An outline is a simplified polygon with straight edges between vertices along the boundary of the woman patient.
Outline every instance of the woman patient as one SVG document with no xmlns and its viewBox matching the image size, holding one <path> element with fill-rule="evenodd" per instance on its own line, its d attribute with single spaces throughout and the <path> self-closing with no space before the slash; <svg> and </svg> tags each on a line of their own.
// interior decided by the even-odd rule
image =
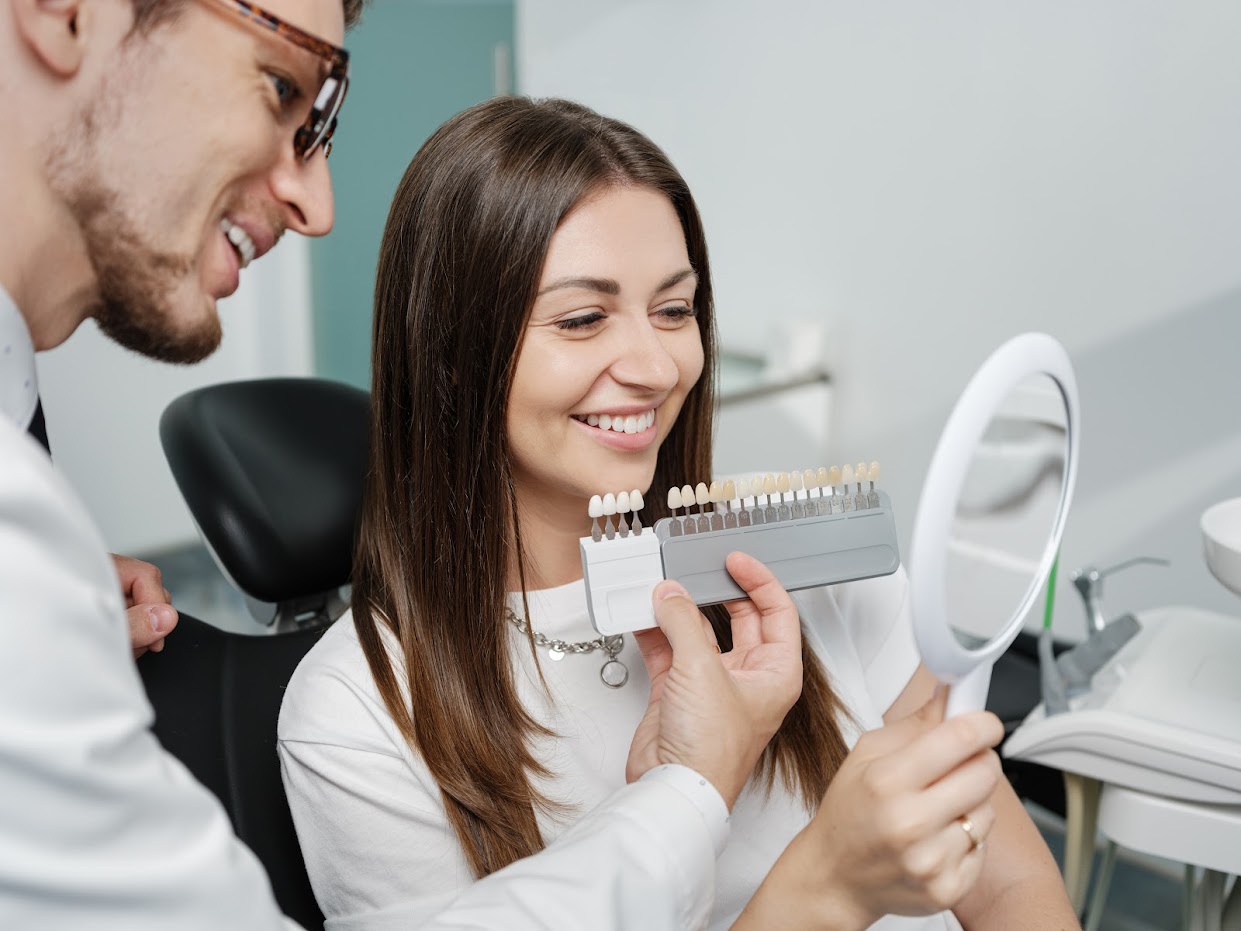
<svg viewBox="0 0 1241 931">
<path fill-rule="evenodd" d="M 405 917 L 436 911 L 474 880 L 538 850 L 626 781 L 626 755 L 648 703 L 651 679 L 632 637 L 599 639 L 588 620 L 578 541 L 589 532 L 591 495 L 636 488 L 645 495 L 644 525 L 664 516 L 667 488 L 710 480 L 715 346 L 711 279 L 702 224 L 687 186 L 663 153 L 636 130 L 571 103 L 501 97 L 450 119 L 419 151 L 398 188 L 384 234 L 375 298 L 372 462 L 353 581 L 353 607 L 305 658 L 289 686 L 280 721 L 280 751 L 288 796 L 317 897 L 326 915 L 356 927 L 399 903 Z M 730 838 L 718 862 L 713 928 L 729 927 L 748 904 L 746 927 L 957 927 L 1067 927 L 1075 924 L 1051 857 L 986 749 L 999 739 L 998 722 L 980 713 L 937 725 L 933 681 L 919 665 L 906 606 L 906 577 L 898 575 L 793 595 L 803 623 L 804 690 L 732 807 Z M 733 647 L 728 610 L 708 611 L 725 664 Z"/>
</svg>

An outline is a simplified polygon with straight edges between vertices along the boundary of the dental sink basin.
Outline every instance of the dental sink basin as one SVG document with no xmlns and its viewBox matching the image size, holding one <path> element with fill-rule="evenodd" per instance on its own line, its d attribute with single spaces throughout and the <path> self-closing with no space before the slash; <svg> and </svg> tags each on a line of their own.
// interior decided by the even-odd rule
<svg viewBox="0 0 1241 931">
<path fill-rule="evenodd" d="M 1235 498 L 1215 504 L 1203 513 L 1200 524 L 1203 537 L 1206 563 L 1213 574 L 1223 585 L 1236 594 L 1241 595 L 1241 498 Z"/>
</svg>

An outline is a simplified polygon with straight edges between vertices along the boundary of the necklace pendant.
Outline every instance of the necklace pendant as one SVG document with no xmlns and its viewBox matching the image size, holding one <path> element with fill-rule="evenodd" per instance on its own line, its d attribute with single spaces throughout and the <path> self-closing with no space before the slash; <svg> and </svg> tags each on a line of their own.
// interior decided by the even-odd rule
<svg viewBox="0 0 1241 931">
<path fill-rule="evenodd" d="M 557 662 L 563 659 L 566 654 L 562 651 L 553 647 L 548 650 L 548 655 L 550 659 Z"/>
<path fill-rule="evenodd" d="M 605 662 L 600 671 L 600 677 L 604 685 L 613 689 L 619 689 L 627 683 L 629 676 L 629 671 L 625 664 L 614 658 Z"/>
</svg>

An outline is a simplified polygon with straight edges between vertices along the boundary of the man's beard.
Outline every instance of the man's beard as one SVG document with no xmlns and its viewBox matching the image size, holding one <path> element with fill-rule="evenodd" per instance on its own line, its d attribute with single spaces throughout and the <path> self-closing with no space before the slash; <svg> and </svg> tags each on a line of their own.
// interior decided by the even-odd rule
<svg viewBox="0 0 1241 931">
<path fill-rule="evenodd" d="M 177 285 L 184 284 L 195 268 L 192 259 L 155 250 L 142 243 L 118 216 L 114 215 L 85 230 L 90 258 L 98 280 L 99 296 L 91 314 L 103 332 L 120 345 L 144 355 L 164 362 L 187 364 L 199 362 L 218 349 L 222 334 L 218 314 L 204 307 L 190 328 L 177 328 L 175 322 L 185 309 L 176 307 Z M 195 293 L 192 297 L 182 296 L 181 300 L 210 300 Z"/>
<path fill-rule="evenodd" d="M 49 161 L 49 178 L 78 224 L 97 281 L 97 297 L 88 309 L 104 333 L 124 347 L 164 362 L 189 364 L 203 360 L 217 348 L 222 337 L 220 321 L 208 296 L 200 293 L 195 278 L 196 264 L 193 256 L 160 251 L 140 235 L 138 225 L 125 210 L 126 200 L 118 191 L 108 187 L 92 157 L 102 118 L 108 118 L 104 101 L 83 113 L 73 141 L 56 147 Z M 199 302 L 199 307 L 184 306 L 187 301 Z"/>
</svg>

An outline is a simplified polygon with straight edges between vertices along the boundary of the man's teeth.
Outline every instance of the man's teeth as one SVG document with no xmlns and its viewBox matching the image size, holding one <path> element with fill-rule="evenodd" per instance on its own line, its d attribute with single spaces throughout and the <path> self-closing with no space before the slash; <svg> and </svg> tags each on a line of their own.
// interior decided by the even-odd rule
<svg viewBox="0 0 1241 931">
<path fill-rule="evenodd" d="M 240 266 L 243 270 L 254 260 L 256 253 L 256 248 L 252 239 L 244 229 L 225 218 L 220 221 L 220 227 L 238 253 L 240 260 Z"/>
<path fill-rule="evenodd" d="M 584 417 L 576 418 L 592 426 L 619 433 L 635 434 L 644 431 L 653 425 L 656 412 L 652 409 L 642 414 L 628 415 L 590 414 Z"/>
</svg>

